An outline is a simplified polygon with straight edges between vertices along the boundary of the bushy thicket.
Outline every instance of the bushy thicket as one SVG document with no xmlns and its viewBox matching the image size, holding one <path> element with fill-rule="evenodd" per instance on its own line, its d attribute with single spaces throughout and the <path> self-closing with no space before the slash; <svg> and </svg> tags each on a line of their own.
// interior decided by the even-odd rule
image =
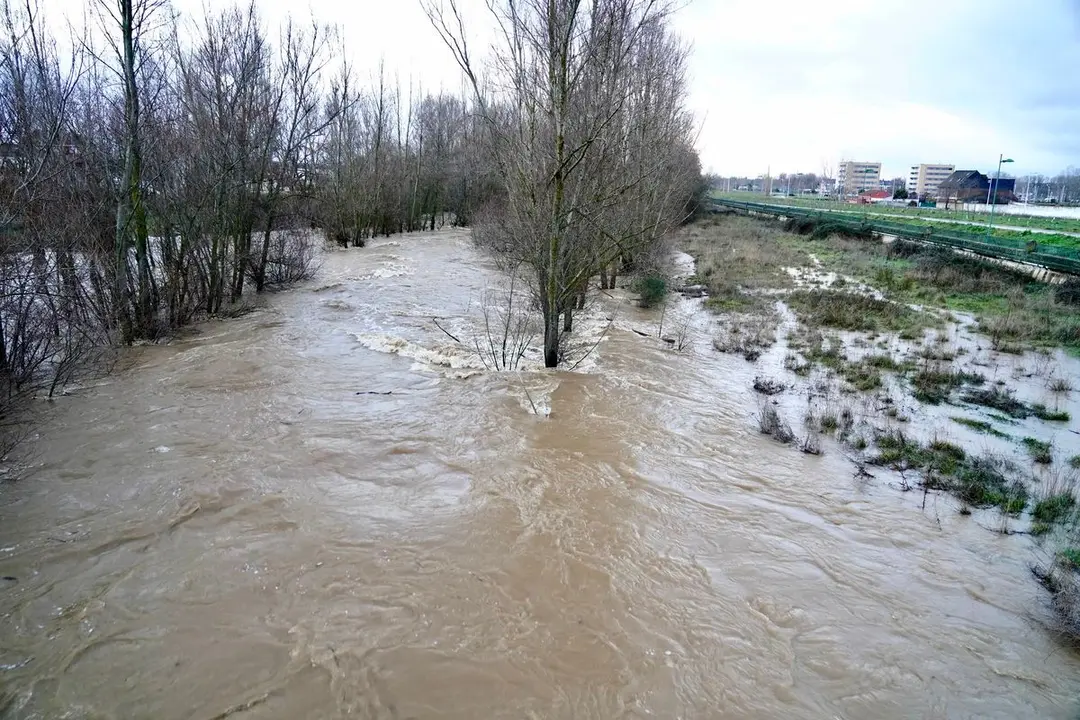
<svg viewBox="0 0 1080 720">
<path fill-rule="evenodd" d="M 303 280 L 314 271 L 316 249 L 322 238 L 357 247 L 372 236 L 463 223 L 493 190 L 472 107 L 463 99 L 444 93 L 430 95 L 387 82 L 382 68 L 361 74 L 375 80 L 361 86 L 356 70 L 341 60 L 335 30 L 312 21 L 268 30 L 252 5 L 207 10 L 206 16 L 180 22 L 164 0 L 110 0 L 94 5 L 86 22 L 95 28 L 70 38 L 55 35 L 65 18 L 45 18 L 35 3 L 0 4 L 0 417 L 30 393 L 54 389 L 92 365 L 101 347 L 152 339 L 239 302 L 248 293 Z"/>
</svg>

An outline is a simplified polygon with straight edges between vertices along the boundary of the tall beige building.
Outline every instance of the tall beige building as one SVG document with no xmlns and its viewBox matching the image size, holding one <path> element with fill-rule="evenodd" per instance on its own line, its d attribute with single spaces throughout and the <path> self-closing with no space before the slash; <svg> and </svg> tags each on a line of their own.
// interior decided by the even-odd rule
<svg viewBox="0 0 1080 720">
<path fill-rule="evenodd" d="M 933 164 L 921 164 L 911 167 L 906 186 L 909 195 L 916 197 L 922 197 L 923 195 L 936 196 L 937 190 L 940 183 L 955 171 L 955 165 Z"/>
<path fill-rule="evenodd" d="M 838 186 L 844 194 L 855 194 L 866 191 L 879 190 L 881 175 L 881 163 L 875 163 L 848 161 L 841 161 L 838 168 L 837 177 Z"/>
</svg>

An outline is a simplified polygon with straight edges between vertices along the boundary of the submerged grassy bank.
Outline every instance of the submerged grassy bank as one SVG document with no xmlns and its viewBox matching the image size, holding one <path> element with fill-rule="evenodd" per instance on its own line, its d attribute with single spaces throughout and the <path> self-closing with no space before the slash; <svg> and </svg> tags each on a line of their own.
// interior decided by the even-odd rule
<svg viewBox="0 0 1080 720">
<path fill-rule="evenodd" d="M 694 283 L 708 287 L 706 305 L 716 316 L 713 348 L 759 364 L 753 388 L 762 398 L 757 421 L 762 432 L 812 455 L 838 449 L 853 460 L 858 478 L 879 475 L 902 490 L 934 494 L 952 496 L 957 511 L 998 532 L 1029 533 L 1037 543 L 1039 559 L 1032 569 L 1048 589 L 1066 630 L 1080 640 L 1080 433 L 1071 429 L 1072 372 L 1060 369 L 1053 355 L 1060 348 L 1074 354 L 1080 349 L 1080 287 L 1072 283 L 1054 286 L 1035 281 L 1025 273 L 991 262 L 909 242 L 883 243 L 869 233 L 839 234 L 827 226 L 721 215 L 685 228 L 678 244 L 697 261 Z"/>
<path fill-rule="evenodd" d="M 792 288 L 799 268 L 806 279 L 818 279 L 822 292 L 813 305 L 820 306 L 825 294 L 849 304 L 851 291 L 865 295 L 868 287 L 876 298 L 929 310 L 952 311 L 970 314 L 998 349 L 1011 353 L 1039 347 L 1062 347 L 1080 355 L 1080 279 L 1055 286 L 1040 282 L 1021 270 L 947 250 L 904 241 L 885 244 L 870 236 L 839 235 L 812 223 L 763 220 L 725 214 L 700 223 L 685 234 L 682 247 L 698 261 L 698 280 L 710 288 L 710 307 L 725 310 L 754 305 L 755 290 Z M 936 321 L 881 304 L 861 316 L 860 324 L 880 323 L 892 330 L 902 314 L 914 330 L 932 325 Z M 825 326 L 848 330 L 842 319 L 831 320 L 828 315 L 821 317 Z"/>
</svg>

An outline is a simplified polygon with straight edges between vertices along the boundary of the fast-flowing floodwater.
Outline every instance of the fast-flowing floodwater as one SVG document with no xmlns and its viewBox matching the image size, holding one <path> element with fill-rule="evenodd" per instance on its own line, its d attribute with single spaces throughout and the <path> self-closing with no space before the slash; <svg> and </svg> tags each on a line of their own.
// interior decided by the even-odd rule
<svg viewBox="0 0 1080 720">
<path fill-rule="evenodd" d="M 607 300 L 579 323 L 587 341 L 602 318 L 618 311 L 616 326 L 577 372 L 487 372 L 466 345 L 475 335 L 484 291 L 498 276 L 461 231 L 404 237 L 326 256 L 319 281 L 269 298 L 265 308 L 239 319 L 211 323 L 168 345 L 137 349 L 132 367 L 59 401 L 33 441 L 34 472 L 0 490 L 0 715 L 16 718 L 1008 718 L 1074 718 L 1080 707 L 1080 661 L 1053 637 L 1042 592 L 1030 577 L 1028 540 L 991 534 L 939 497 L 928 510 L 884 481 L 858 481 L 840 451 L 813 458 L 776 445 L 755 430 L 750 364 L 708 351 L 707 337 L 681 353 L 629 330 L 655 328 L 657 317 Z"/>
</svg>

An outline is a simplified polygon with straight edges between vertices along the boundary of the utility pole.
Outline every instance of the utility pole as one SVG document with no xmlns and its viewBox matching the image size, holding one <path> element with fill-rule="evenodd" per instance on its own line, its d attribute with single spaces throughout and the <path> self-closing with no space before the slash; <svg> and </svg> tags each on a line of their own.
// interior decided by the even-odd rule
<svg viewBox="0 0 1080 720">
<path fill-rule="evenodd" d="M 994 212 L 996 205 L 996 199 L 999 189 L 1001 170 L 1002 163 L 1011 163 L 1015 161 L 1011 158 L 1005 159 L 1003 154 L 999 154 L 999 160 L 995 180 L 991 183 L 988 191 L 987 202 L 990 206 L 990 214 L 987 227 L 986 238 L 988 243 L 991 237 Z"/>
</svg>

